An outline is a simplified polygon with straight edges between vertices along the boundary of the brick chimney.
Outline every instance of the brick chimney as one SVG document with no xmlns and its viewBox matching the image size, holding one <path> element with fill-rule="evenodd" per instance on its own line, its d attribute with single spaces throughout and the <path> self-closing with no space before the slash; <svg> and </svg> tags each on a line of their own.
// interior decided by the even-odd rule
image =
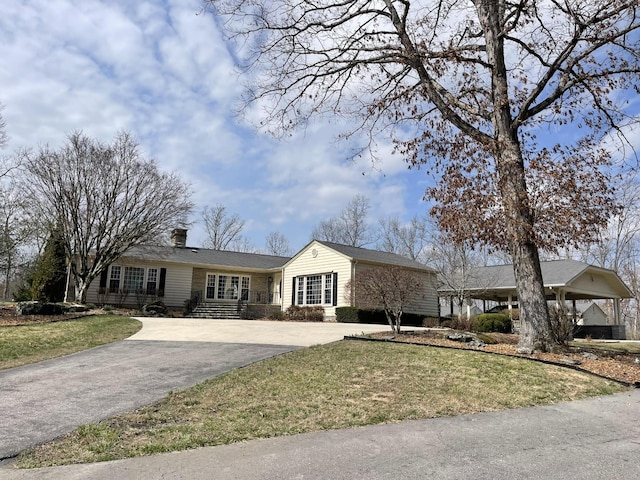
<svg viewBox="0 0 640 480">
<path fill-rule="evenodd" d="M 185 248 L 186 246 L 187 233 L 187 229 L 175 229 L 171 231 L 171 235 L 170 246 L 180 248 Z"/>
</svg>

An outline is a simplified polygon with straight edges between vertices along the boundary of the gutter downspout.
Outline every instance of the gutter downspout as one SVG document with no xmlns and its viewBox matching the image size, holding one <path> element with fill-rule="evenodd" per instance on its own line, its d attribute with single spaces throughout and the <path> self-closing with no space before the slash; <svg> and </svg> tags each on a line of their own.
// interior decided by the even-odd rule
<svg viewBox="0 0 640 480">
<path fill-rule="evenodd" d="M 356 292 L 355 291 L 355 270 L 357 262 L 357 260 L 353 259 L 351 261 L 351 306 L 354 307 L 355 305 Z"/>
</svg>

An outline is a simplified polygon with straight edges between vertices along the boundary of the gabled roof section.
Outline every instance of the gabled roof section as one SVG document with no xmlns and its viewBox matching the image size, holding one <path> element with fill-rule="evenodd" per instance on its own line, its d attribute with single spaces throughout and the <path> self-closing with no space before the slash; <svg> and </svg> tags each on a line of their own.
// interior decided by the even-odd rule
<svg viewBox="0 0 640 480">
<path fill-rule="evenodd" d="M 574 260 L 564 260 L 548 261 L 540 263 L 545 290 L 549 296 L 551 290 L 560 288 L 568 294 L 567 298 L 581 299 L 592 298 L 632 298 L 633 294 L 617 274 L 613 271 Z M 503 299 L 510 295 L 515 298 L 517 291 L 513 264 L 490 266 L 472 269 L 465 280 L 466 284 L 465 288 L 474 298 Z M 445 295 L 452 292 L 448 289 L 444 288 L 439 291 Z M 586 287 L 585 282 L 589 284 L 589 280 L 593 284 Z M 594 276 L 598 280 L 594 284 Z"/>
<path fill-rule="evenodd" d="M 275 270 L 280 268 L 291 258 L 260 254 L 187 247 L 153 246 L 148 247 L 137 247 L 126 253 L 123 257 L 133 257 L 151 261 L 156 260 L 168 262 L 185 264 L 243 268 L 244 269 L 267 270 Z"/>
<path fill-rule="evenodd" d="M 468 278 L 468 288 L 516 288 L 515 276 L 512 264 L 502 265 L 490 266 L 473 269 Z M 543 282 L 545 286 L 561 286 L 569 283 L 591 266 L 585 263 L 573 260 L 559 260 L 557 261 L 548 261 L 540 263 L 543 277 Z"/>
<path fill-rule="evenodd" d="M 317 242 L 354 260 L 383 265 L 391 265 L 420 270 L 435 272 L 432 268 L 406 257 L 393 253 L 367 249 L 329 242 L 315 240 Z"/>
</svg>

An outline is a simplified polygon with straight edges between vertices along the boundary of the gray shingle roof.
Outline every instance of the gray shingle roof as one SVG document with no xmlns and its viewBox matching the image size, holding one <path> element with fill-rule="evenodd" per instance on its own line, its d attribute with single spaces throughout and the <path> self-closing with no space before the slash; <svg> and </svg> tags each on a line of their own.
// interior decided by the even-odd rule
<svg viewBox="0 0 640 480">
<path fill-rule="evenodd" d="M 507 265 L 502 265 L 482 267 L 474 270 L 469 276 L 468 281 L 468 288 L 471 289 L 477 288 L 481 289 L 502 288 L 516 288 L 515 276 L 512 264 Z M 585 270 L 591 266 L 585 263 L 569 259 L 569 260 L 546 261 L 540 263 L 543 277 L 543 282 L 545 286 L 553 286 L 566 285 Z"/>
<path fill-rule="evenodd" d="M 328 247 L 344 255 L 353 259 L 372 263 L 393 265 L 408 268 L 432 271 L 434 270 L 423 264 L 406 257 L 397 254 L 386 252 L 339 244 L 323 241 L 317 242 Z"/>
<path fill-rule="evenodd" d="M 155 246 L 151 247 L 140 247 L 130 250 L 124 257 L 132 257 L 150 260 L 159 260 L 176 263 L 194 264 L 268 270 L 281 268 L 290 258 L 284 257 L 251 253 L 247 253 L 187 247 L 182 248 L 166 246 Z"/>
</svg>

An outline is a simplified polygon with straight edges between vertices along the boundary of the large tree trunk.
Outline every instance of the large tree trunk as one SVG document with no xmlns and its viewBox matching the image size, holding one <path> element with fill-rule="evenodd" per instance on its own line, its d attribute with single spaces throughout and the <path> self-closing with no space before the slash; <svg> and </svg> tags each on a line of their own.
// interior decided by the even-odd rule
<svg viewBox="0 0 640 480">
<path fill-rule="evenodd" d="M 513 261 L 520 311 L 521 330 L 518 351 L 522 353 L 532 353 L 535 348 L 547 350 L 548 344 L 548 328 L 549 318 L 534 231 L 534 220 L 529 204 L 523 157 L 518 136 L 517 126 L 513 125 L 508 92 L 507 71 L 505 62 L 502 29 L 504 22 L 504 0 L 476 0 L 476 5 L 486 40 L 488 57 L 492 66 L 492 78 L 494 142 L 493 146 L 498 174 L 498 179 L 506 221 L 507 239 Z"/>
<path fill-rule="evenodd" d="M 76 276 L 75 285 L 75 302 L 82 304 L 86 303 L 87 292 L 90 282 L 85 279 Z"/>
</svg>

